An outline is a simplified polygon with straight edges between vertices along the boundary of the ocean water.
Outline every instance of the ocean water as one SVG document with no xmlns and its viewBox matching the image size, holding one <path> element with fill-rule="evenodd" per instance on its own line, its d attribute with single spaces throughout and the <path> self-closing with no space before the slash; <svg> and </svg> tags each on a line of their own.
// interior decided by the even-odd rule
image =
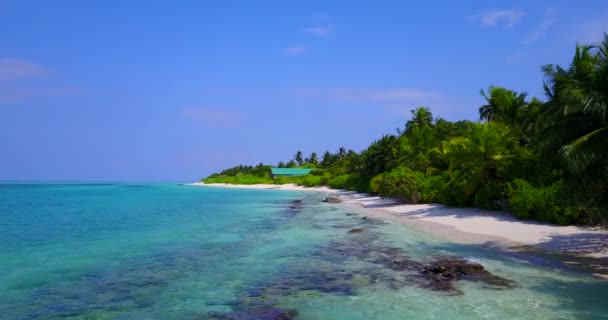
<svg viewBox="0 0 608 320">
<path fill-rule="evenodd" d="M 535 264 L 476 246 L 453 244 L 401 225 L 367 218 L 359 210 L 321 202 L 323 194 L 311 192 L 206 188 L 172 184 L 106 183 L 71 184 L 7 183 L 0 187 L 0 319 L 300 319 L 304 320 L 419 319 L 608 319 L 608 284 L 586 276 Z M 450 291 L 437 290 L 417 270 L 441 257 L 459 257 L 480 263 L 494 276 L 509 280 L 508 288 L 477 281 L 456 281 Z M 417 267 L 401 269 L 395 266 L 395 261 L 404 261 Z M 355 228 L 362 232 L 348 232 Z"/>
</svg>

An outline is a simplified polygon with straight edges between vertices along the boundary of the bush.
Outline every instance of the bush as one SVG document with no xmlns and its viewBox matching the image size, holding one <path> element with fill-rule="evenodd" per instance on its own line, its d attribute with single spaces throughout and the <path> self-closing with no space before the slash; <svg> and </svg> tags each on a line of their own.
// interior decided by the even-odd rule
<svg viewBox="0 0 608 320">
<path fill-rule="evenodd" d="M 369 193 L 370 191 L 370 178 L 366 177 L 357 176 L 353 176 L 351 182 L 353 186 L 355 191 L 365 193 Z"/>
<path fill-rule="evenodd" d="M 420 198 L 421 202 L 428 203 L 434 203 L 439 202 L 439 193 L 449 181 L 447 174 L 441 175 L 428 175 L 423 178 L 422 185 L 422 189 L 420 194 Z"/>
<path fill-rule="evenodd" d="M 238 184 L 250 185 L 253 184 L 271 184 L 275 182 L 268 176 L 260 176 L 252 174 L 247 174 L 239 173 L 234 176 L 218 175 L 204 179 L 203 182 L 206 183 L 215 183 Z"/>
<path fill-rule="evenodd" d="M 312 187 L 319 186 L 321 183 L 321 176 L 313 175 L 306 175 L 301 177 L 300 178 L 298 184 L 307 187 Z"/>
<path fill-rule="evenodd" d="M 558 182 L 548 186 L 542 187 L 535 187 L 531 185 L 526 181 L 521 179 L 515 179 L 508 185 L 508 195 L 513 214 L 520 219 L 532 219 L 554 223 L 563 224 L 571 224 L 580 220 L 580 216 L 581 210 L 567 205 L 560 200 L 562 198 L 561 189 L 562 182 Z"/>
<path fill-rule="evenodd" d="M 285 177 L 275 177 L 273 180 L 273 184 L 278 185 L 280 185 L 290 183 L 289 180 L 289 178 Z"/>
<path fill-rule="evenodd" d="M 326 170 L 322 169 L 314 168 L 313 169 L 310 174 L 312 175 L 319 176 L 324 176 L 322 175 L 326 174 Z"/>
<path fill-rule="evenodd" d="M 564 175 L 562 171 L 555 168 L 554 164 L 538 158 L 538 155 L 531 155 L 533 156 L 521 158 L 515 158 L 510 161 L 504 166 L 500 167 L 498 171 L 498 176 L 505 182 L 514 181 L 512 180 L 519 179 L 525 180 L 534 185 L 546 185 L 555 183 L 560 181 L 563 179 Z"/>
<path fill-rule="evenodd" d="M 373 193 L 377 193 L 381 198 L 396 198 L 411 203 L 418 203 L 421 199 L 420 193 L 423 188 L 424 173 L 417 171 L 412 171 L 411 169 L 402 167 L 378 175 L 371 180 L 370 185 L 370 189 Z"/>
<path fill-rule="evenodd" d="M 329 185 L 329 181 L 334 178 L 333 177 L 329 172 L 324 172 L 320 179 L 320 185 Z"/>
<path fill-rule="evenodd" d="M 343 189 L 347 181 L 350 177 L 350 175 L 346 174 L 341 174 L 343 175 L 339 175 L 329 180 L 328 183 L 329 187 L 336 189 Z"/>
<path fill-rule="evenodd" d="M 471 206 L 472 204 L 471 198 L 467 196 L 465 192 L 465 181 L 468 181 L 461 174 L 457 173 L 449 177 L 445 177 L 441 182 L 441 188 L 437 190 L 437 202 L 443 204 L 452 206 L 461 207 Z"/>
<path fill-rule="evenodd" d="M 477 190 L 473 197 L 473 202 L 474 206 L 485 209 L 501 209 L 502 200 L 504 199 L 504 184 L 497 180 L 491 180 L 483 186 Z"/>
<path fill-rule="evenodd" d="M 369 178 L 362 177 L 356 174 L 342 174 L 335 177 L 331 178 L 331 175 L 328 174 L 323 176 L 321 182 L 322 182 L 326 179 L 327 182 L 322 184 L 328 185 L 330 187 L 336 189 L 343 189 L 352 191 L 365 192 L 369 192 L 369 185 L 370 181 Z"/>
</svg>

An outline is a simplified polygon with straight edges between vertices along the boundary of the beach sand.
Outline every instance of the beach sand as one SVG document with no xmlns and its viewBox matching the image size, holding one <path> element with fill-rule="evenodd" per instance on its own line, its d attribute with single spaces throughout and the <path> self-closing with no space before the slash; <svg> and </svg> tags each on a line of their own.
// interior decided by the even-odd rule
<svg viewBox="0 0 608 320">
<path fill-rule="evenodd" d="M 192 185 L 214 187 L 288 190 L 325 192 L 343 199 L 341 204 L 363 209 L 366 216 L 402 223 L 453 242 L 493 247 L 499 250 L 534 253 L 555 253 L 562 256 L 561 260 L 564 264 L 576 267 L 591 268 L 590 272 L 597 276 L 608 278 L 608 233 L 605 229 L 575 226 L 559 226 L 532 221 L 518 220 L 508 213 L 497 211 L 490 211 L 473 208 L 452 208 L 437 204 L 405 204 L 388 199 L 382 199 L 376 196 L 349 191 L 318 187 L 309 188 L 291 184 L 281 185 L 237 185 L 196 183 Z"/>
<path fill-rule="evenodd" d="M 199 186 L 217 187 L 228 188 L 251 189 L 273 189 L 280 190 L 303 191 L 318 191 L 331 193 L 342 192 L 342 190 L 331 189 L 325 186 L 321 187 L 312 187 L 312 188 L 300 186 L 293 184 L 284 184 L 280 185 L 268 184 L 237 185 L 233 184 L 215 183 L 211 184 L 207 184 L 200 182 L 196 182 L 188 185 Z"/>
</svg>

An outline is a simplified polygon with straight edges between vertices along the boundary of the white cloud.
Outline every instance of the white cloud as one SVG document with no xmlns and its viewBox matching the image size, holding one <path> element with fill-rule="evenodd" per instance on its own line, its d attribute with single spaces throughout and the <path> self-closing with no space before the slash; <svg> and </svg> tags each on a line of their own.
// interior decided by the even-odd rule
<svg viewBox="0 0 608 320">
<path fill-rule="evenodd" d="M 307 52 L 310 49 L 306 46 L 300 45 L 293 45 L 295 46 L 291 46 L 284 48 L 283 52 L 288 55 L 297 56 L 297 55 L 301 55 Z"/>
<path fill-rule="evenodd" d="M 316 27 L 311 27 L 302 29 L 302 32 L 309 35 L 319 36 L 322 37 L 327 36 L 333 33 L 334 29 L 332 26 L 314 26 Z"/>
<path fill-rule="evenodd" d="M 307 27 L 300 30 L 305 34 L 313 36 L 321 37 L 325 37 L 330 35 L 334 33 L 335 29 L 334 25 L 332 24 L 328 15 L 324 14 L 318 14 L 311 17 L 312 22 L 312 26 Z"/>
<path fill-rule="evenodd" d="M 0 102 L 7 103 L 11 103 L 25 101 L 38 98 L 47 98 L 53 96 L 73 96 L 82 94 L 83 92 L 80 88 L 56 83 L 52 77 L 46 77 L 43 79 L 35 79 L 35 82 L 30 79 L 45 76 L 54 73 L 48 68 L 37 63 L 16 58 L 0 57 Z"/>
<path fill-rule="evenodd" d="M 538 26 L 528 35 L 524 41 L 527 44 L 532 43 L 543 37 L 557 21 L 558 21 L 556 17 L 557 9 L 555 8 L 549 8 L 545 10 L 543 18 Z"/>
<path fill-rule="evenodd" d="M 200 122 L 210 127 L 224 127 L 228 128 L 237 126 L 241 120 L 241 114 L 235 111 L 222 108 L 200 107 L 189 107 L 185 108 L 181 108 L 179 112 L 181 116 Z"/>
<path fill-rule="evenodd" d="M 500 25 L 500 24 L 504 26 L 504 29 L 509 29 L 515 26 L 522 20 L 526 13 L 522 11 L 513 9 L 509 9 L 505 10 L 493 10 L 480 14 L 472 16 L 473 20 L 478 20 L 481 24 L 481 26 L 488 27 L 494 27 Z"/>
<path fill-rule="evenodd" d="M 396 102 L 418 100 L 435 100 L 443 97 L 439 94 L 434 92 L 413 88 L 364 88 L 360 89 L 350 88 L 329 88 L 325 89 L 317 89 L 297 90 L 296 94 L 300 96 L 317 98 L 341 101 L 362 102 Z"/>
<path fill-rule="evenodd" d="M 48 73 L 48 70 L 44 67 L 36 63 L 14 58 L 0 58 L 0 77 L 6 78 L 7 77 L 16 77 L 39 76 L 44 75 Z"/>
</svg>

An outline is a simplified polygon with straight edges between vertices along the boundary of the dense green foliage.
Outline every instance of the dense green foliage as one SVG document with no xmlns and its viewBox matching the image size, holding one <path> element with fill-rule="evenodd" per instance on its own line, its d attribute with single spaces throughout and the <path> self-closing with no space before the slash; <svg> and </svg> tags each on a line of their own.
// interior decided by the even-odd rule
<svg viewBox="0 0 608 320">
<path fill-rule="evenodd" d="M 240 184 L 265 184 L 274 182 L 270 175 L 270 170 L 272 166 L 260 163 L 258 166 L 243 166 L 241 165 L 226 169 L 219 173 L 215 173 L 203 180 L 207 183 L 217 183 Z"/>
<path fill-rule="evenodd" d="M 420 193 L 422 189 L 424 175 L 418 171 L 412 171 L 410 168 L 400 167 L 389 172 L 385 172 L 378 175 L 373 178 L 370 183 L 370 190 L 382 197 L 390 197 L 400 199 L 409 203 L 418 203 L 420 200 Z"/>
<path fill-rule="evenodd" d="M 480 91 L 487 102 L 479 108 L 480 122 L 464 121 L 452 122 L 439 118 L 435 119 L 430 109 L 422 107 L 412 110 L 412 116 L 397 133 L 381 137 L 360 153 L 342 148 L 335 153 L 325 152 L 321 158 L 313 152 L 308 158 L 299 150 L 288 163 L 280 162 L 279 167 L 303 167 L 316 168 L 307 176 L 271 179 L 269 173 L 270 167 L 262 164 L 254 167 L 238 166 L 210 176 L 204 182 L 244 183 L 294 183 L 306 186 L 326 185 L 331 187 L 372 193 L 410 203 L 433 202 L 456 206 L 473 206 L 482 208 L 508 210 L 520 219 L 533 219 L 562 224 L 583 223 L 599 223 L 608 210 L 608 34 L 600 46 L 577 46 L 572 63 L 567 69 L 556 65 L 543 66 L 547 102 L 504 88 L 492 86 L 486 91 Z"/>
</svg>

